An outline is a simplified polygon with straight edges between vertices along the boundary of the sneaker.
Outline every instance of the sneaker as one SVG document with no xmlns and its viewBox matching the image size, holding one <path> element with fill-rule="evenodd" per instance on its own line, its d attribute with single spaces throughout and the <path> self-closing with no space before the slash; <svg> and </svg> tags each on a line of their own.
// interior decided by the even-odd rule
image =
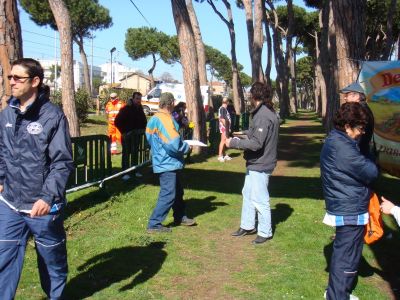
<svg viewBox="0 0 400 300">
<path fill-rule="evenodd" d="M 358 300 L 360 299 L 356 296 L 352 294 L 351 293 L 349 299 L 352 300 Z M 326 299 L 327 295 L 327 291 L 325 289 L 324 295 L 324 299 Z"/>
<path fill-rule="evenodd" d="M 224 162 L 225 160 L 223 156 L 219 156 L 218 159 L 219 162 Z"/>
<path fill-rule="evenodd" d="M 138 172 L 137 172 L 135 173 L 135 177 L 140 178 L 144 176 L 140 173 Z"/>
<path fill-rule="evenodd" d="M 130 179 L 131 178 L 130 175 L 126 174 L 122 177 L 122 180 L 126 181 Z"/>
<path fill-rule="evenodd" d="M 225 158 L 223 159 L 229 161 L 233 159 L 229 156 L 227 155 L 226 155 L 222 158 Z"/>
<path fill-rule="evenodd" d="M 186 217 L 185 215 L 180 222 L 178 221 L 174 221 L 175 225 L 179 225 L 190 226 L 196 225 L 196 221 L 193 219 Z"/>
<path fill-rule="evenodd" d="M 147 233 L 168 233 L 172 231 L 171 228 L 161 225 L 161 226 L 153 228 L 149 228 L 147 229 Z"/>
</svg>

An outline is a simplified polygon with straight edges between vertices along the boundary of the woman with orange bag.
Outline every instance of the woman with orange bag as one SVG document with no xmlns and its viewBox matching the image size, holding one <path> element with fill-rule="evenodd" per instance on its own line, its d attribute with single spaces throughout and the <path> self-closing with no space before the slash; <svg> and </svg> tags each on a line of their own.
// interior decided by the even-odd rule
<svg viewBox="0 0 400 300">
<path fill-rule="evenodd" d="M 351 102 L 342 105 L 334 117 L 334 128 L 326 139 L 320 157 L 322 183 L 326 207 L 326 213 L 323 223 L 336 227 L 336 237 L 333 244 L 333 251 L 330 266 L 328 287 L 324 298 L 331 300 L 359 299 L 351 294 L 356 280 L 359 262 L 361 258 L 364 240 L 364 228 L 369 219 L 368 208 L 371 192 L 369 185 L 378 177 L 378 170 L 375 164 L 361 153 L 358 145 L 358 141 L 365 131 L 368 116 L 366 110 L 359 103 Z"/>
</svg>

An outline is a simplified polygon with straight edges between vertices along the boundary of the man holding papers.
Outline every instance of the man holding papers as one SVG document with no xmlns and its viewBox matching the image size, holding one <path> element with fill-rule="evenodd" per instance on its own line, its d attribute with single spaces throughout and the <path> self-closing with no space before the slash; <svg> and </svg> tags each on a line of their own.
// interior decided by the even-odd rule
<svg viewBox="0 0 400 300">
<path fill-rule="evenodd" d="M 173 215 L 175 224 L 188 226 L 195 225 L 195 220 L 188 218 L 185 213 L 185 204 L 183 200 L 184 191 L 180 182 L 180 173 L 184 166 L 184 155 L 190 151 L 190 145 L 183 141 L 178 132 L 179 126 L 171 114 L 174 107 L 174 96 L 170 93 L 163 93 L 160 98 L 159 105 L 159 112 L 154 115 L 148 122 L 146 130 L 146 137 L 151 148 L 153 171 L 159 175 L 160 186 L 160 190 L 156 206 L 150 218 L 148 225 L 148 232 L 171 232 L 170 228 L 163 225 L 162 224 L 171 208 L 173 209 Z"/>
<path fill-rule="evenodd" d="M 246 133 L 248 139 L 240 139 L 236 137 L 232 139 L 227 139 L 226 143 L 227 147 L 239 149 L 243 149 L 246 162 L 246 174 L 244 186 L 242 191 L 243 197 L 243 202 L 240 228 L 231 235 L 238 237 L 258 232 L 253 244 L 261 244 L 272 238 L 271 214 L 268 187 L 269 178 L 276 165 L 277 159 L 277 149 L 279 122 L 271 100 L 272 92 L 270 88 L 260 82 L 256 82 L 252 86 L 250 91 L 253 110 L 251 111 L 252 121 L 250 128 Z M 255 217 L 257 213 L 258 220 L 258 226 L 256 229 Z"/>
</svg>

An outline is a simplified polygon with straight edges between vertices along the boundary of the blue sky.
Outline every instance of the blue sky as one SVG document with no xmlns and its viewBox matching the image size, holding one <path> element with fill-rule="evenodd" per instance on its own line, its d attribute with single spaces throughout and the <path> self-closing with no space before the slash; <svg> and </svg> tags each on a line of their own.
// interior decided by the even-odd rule
<svg viewBox="0 0 400 300">
<path fill-rule="evenodd" d="M 146 19 L 142 17 L 129 0 L 99 0 L 100 4 L 108 8 L 113 21 L 113 26 L 106 30 L 94 32 L 95 37 L 93 41 L 93 65 L 99 65 L 110 61 L 110 49 L 116 47 L 117 51 L 113 54 L 116 60 L 131 67 L 138 68 L 145 72 L 151 67 L 151 58 L 133 61 L 124 50 L 125 35 L 128 28 L 133 27 L 151 26 L 170 35 L 176 35 L 176 30 L 173 18 L 170 0 L 133 0 Z M 58 34 L 49 27 L 39 27 L 33 23 L 23 9 L 20 9 L 20 18 L 22 30 L 24 56 L 40 59 L 54 59 L 56 50 L 59 57 L 59 47 Z M 207 3 L 198 3 L 193 0 L 193 4 L 199 21 L 204 43 L 218 49 L 230 57 L 230 41 L 227 27 L 213 11 Z M 238 9 L 232 4 L 236 35 L 236 48 L 238 61 L 244 66 L 244 71 L 251 76 L 251 66 L 248 49 L 244 10 Z M 159 76 L 165 72 L 171 73 L 175 79 L 182 80 L 182 71 L 179 63 L 172 66 L 163 63 L 159 61 L 155 70 L 155 75 Z M 90 65 L 92 58 L 92 52 L 91 41 L 87 39 L 85 48 Z M 216 1 L 216 5 L 225 16 L 226 10 L 221 1 Z M 80 61 L 80 56 L 76 46 L 74 46 L 74 58 Z M 271 78 L 276 76 L 274 69 Z M 282 5 L 286 2 L 281 0 Z M 297 4 L 303 2 L 299 0 Z"/>
</svg>

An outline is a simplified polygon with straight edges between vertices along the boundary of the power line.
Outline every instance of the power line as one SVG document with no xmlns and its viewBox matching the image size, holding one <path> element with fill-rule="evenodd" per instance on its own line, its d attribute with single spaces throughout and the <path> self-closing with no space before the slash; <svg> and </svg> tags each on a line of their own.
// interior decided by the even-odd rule
<svg viewBox="0 0 400 300">
<path fill-rule="evenodd" d="M 152 26 L 150 23 L 145 17 L 133 1 L 134 0 L 130 0 L 130 1 L 134 6 L 136 9 L 147 23 L 151 28 Z"/>
</svg>

